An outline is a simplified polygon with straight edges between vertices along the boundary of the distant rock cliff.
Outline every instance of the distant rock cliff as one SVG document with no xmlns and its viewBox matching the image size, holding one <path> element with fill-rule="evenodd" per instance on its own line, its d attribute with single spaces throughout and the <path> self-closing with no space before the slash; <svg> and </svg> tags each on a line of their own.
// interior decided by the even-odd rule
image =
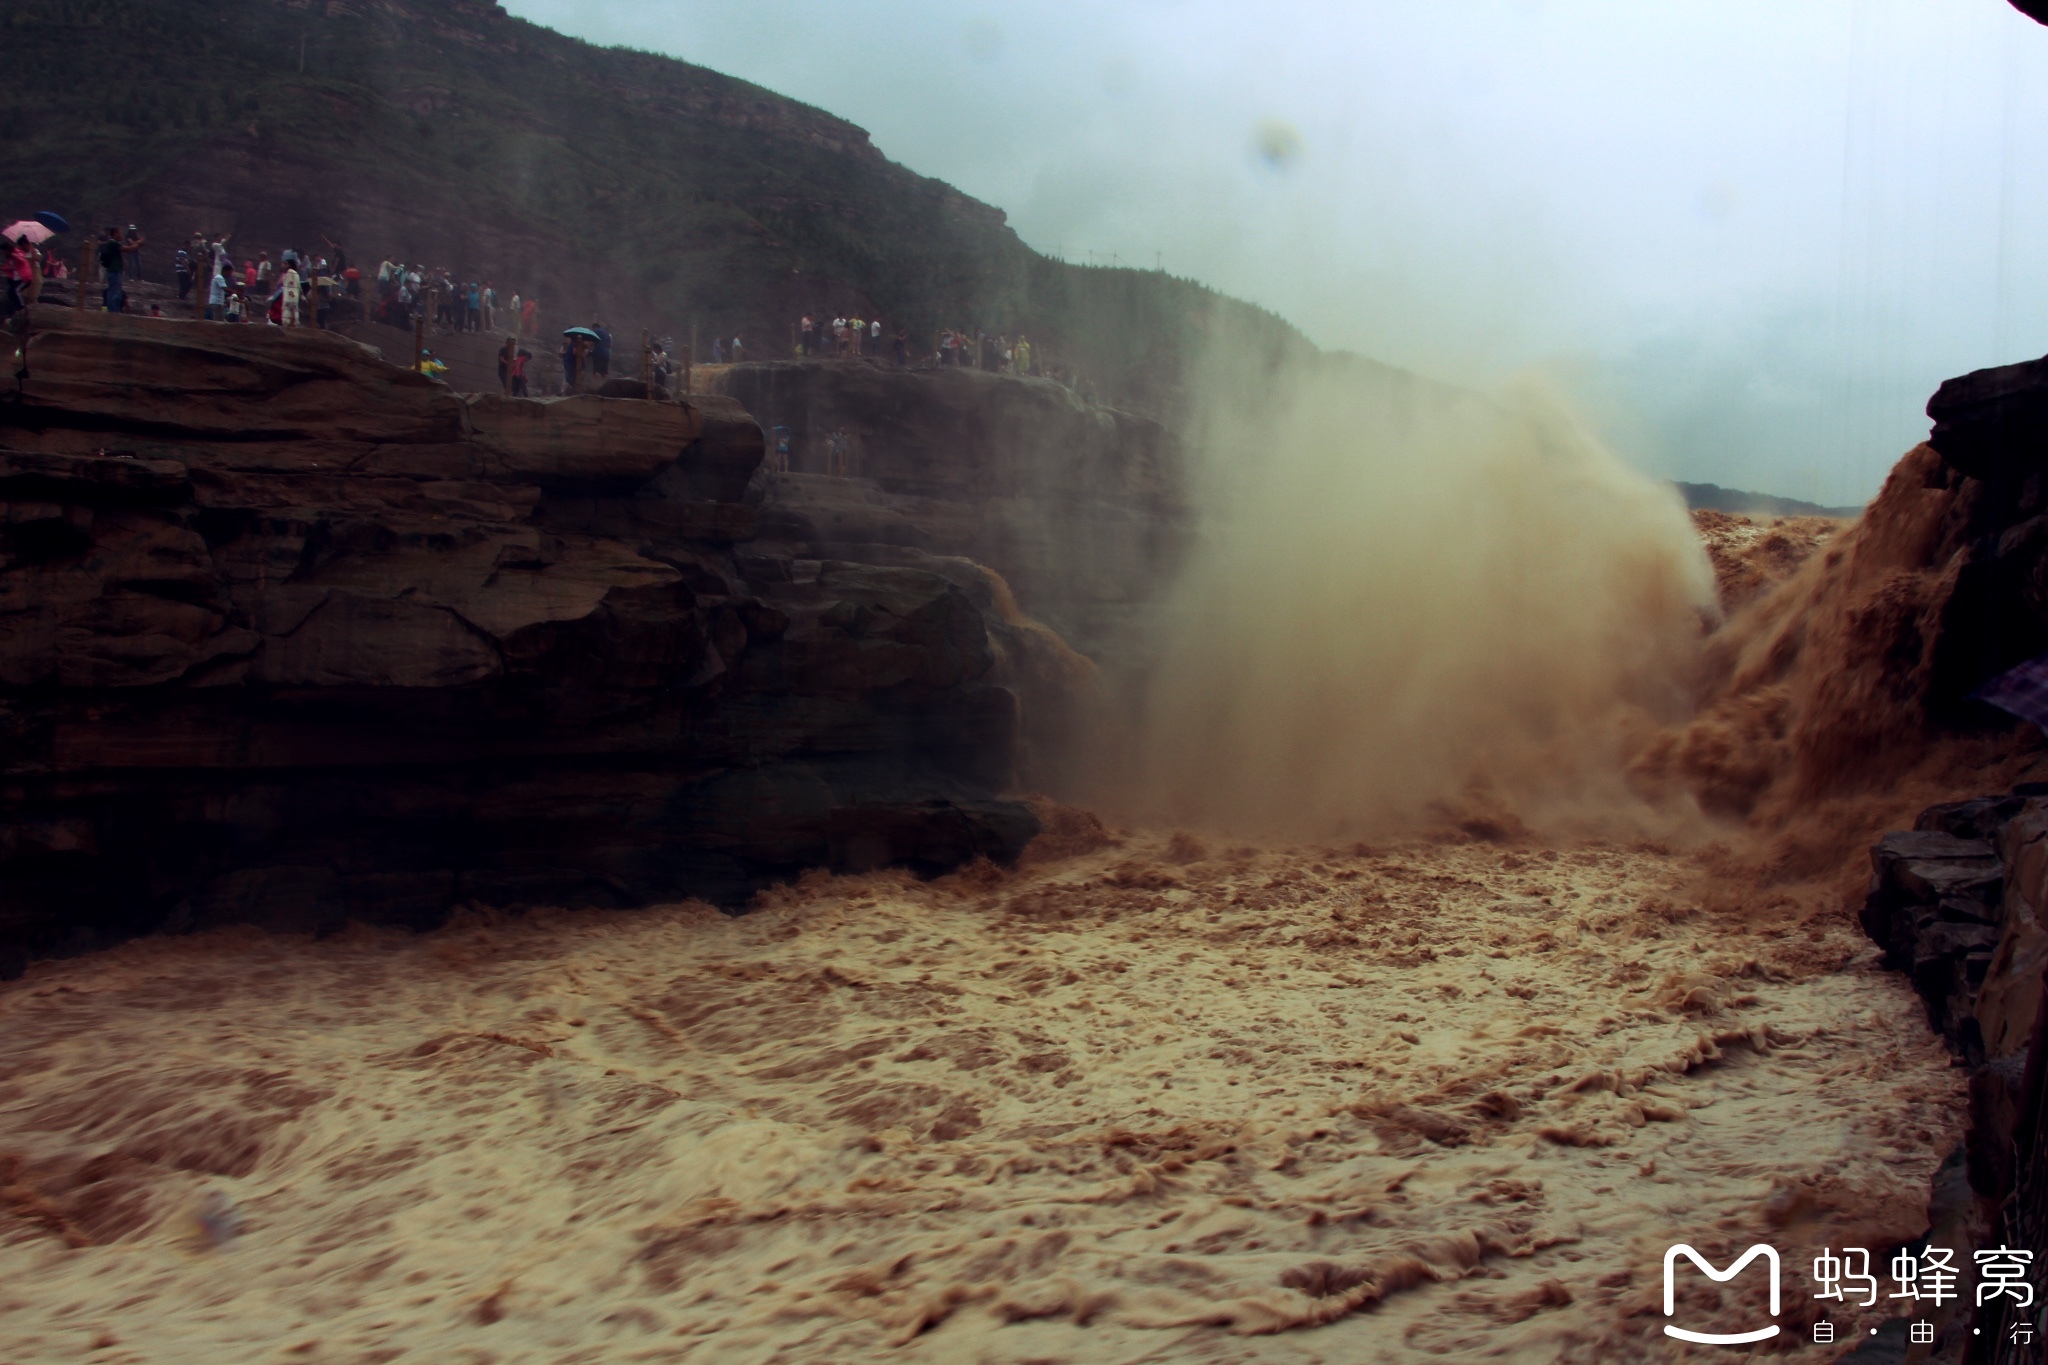
<svg viewBox="0 0 2048 1365">
<path fill-rule="evenodd" d="M 730 398 L 700 397 L 685 405 L 585 397 L 546 402 L 457 395 L 335 335 L 37 309 L 14 320 L 28 374 L 0 418 L 0 970 L 134 932 L 242 920 L 293 928 L 331 929 L 347 917 L 430 925 L 465 901 L 635 904 L 696 894 L 729 903 L 804 866 L 947 868 L 977 855 L 1011 858 L 1037 828 L 1026 808 L 996 795 L 1010 782 L 1018 704 L 992 681 L 999 617 L 945 574 L 920 567 L 795 557 L 757 538 L 763 511 L 745 500 L 763 453 L 759 426 Z"/>
<path fill-rule="evenodd" d="M 749 497 L 761 509 L 760 537 L 802 555 L 865 558 L 879 549 L 973 559 L 1003 575 L 1022 609 L 1099 662 L 1120 661 L 1143 647 L 1153 604 L 1178 564 L 1189 518 L 1177 437 L 1153 420 L 1085 402 L 1057 383 L 945 367 L 912 372 L 857 360 L 747 364 L 715 372 L 710 385 L 743 405 L 789 452 L 763 469 Z"/>
</svg>

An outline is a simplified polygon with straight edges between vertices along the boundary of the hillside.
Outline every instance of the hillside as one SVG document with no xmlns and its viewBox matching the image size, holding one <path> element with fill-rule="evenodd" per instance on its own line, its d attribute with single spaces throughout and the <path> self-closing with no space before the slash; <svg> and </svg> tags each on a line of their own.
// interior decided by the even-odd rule
<svg viewBox="0 0 2048 1365">
<path fill-rule="evenodd" d="M 1710 483 L 1681 482 L 1676 485 L 1690 509 L 1696 511 L 1706 510 L 1747 516 L 1854 518 L 1863 510 L 1859 507 L 1830 507 L 1802 500 L 1724 487 Z"/>
<path fill-rule="evenodd" d="M 885 159 L 861 128 L 763 89 L 666 57 L 592 46 L 509 16 L 488 0 L 10 0 L 0 24 L 10 69 L 0 102 L 15 139 L 0 172 L 0 212 L 59 209 L 78 226 L 138 222 L 163 245 L 143 265 L 165 277 L 172 237 L 195 229 L 230 230 L 250 250 L 338 240 L 358 262 L 391 255 L 486 277 L 543 302 L 543 322 L 558 326 L 604 317 L 618 332 L 746 336 L 757 355 L 783 355 L 800 312 L 849 310 L 906 324 L 920 341 L 944 325 L 1034 336 L 1044 353 L 1080 369 L 1104 396 L 1155 408 L 1167 399 L 1191 340 L 1219 324 L 1272 348 L 1308 345 L 1279 317 L 1162 273 L 1074 266 L 1033 253 L 992 208 Z"/>
</svg>

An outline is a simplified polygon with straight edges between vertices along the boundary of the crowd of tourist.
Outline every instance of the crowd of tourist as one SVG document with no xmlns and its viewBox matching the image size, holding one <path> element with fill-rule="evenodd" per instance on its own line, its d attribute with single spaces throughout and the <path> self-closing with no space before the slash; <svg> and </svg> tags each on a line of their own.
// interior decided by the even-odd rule
<svg viewBox="0 0 2048 1365">
<path fill-rule="evenodd" d="M 323 253 L 285 246 L 274 259 L 268 250 L 236 258 L 230 233 L 193 232 L 175 247 L 171 264 L 177 300 L 206 320 L 328 327 L 344 321 L 372 320 L 408 328 L 423 319 L 444 331 L 490 333 L 502 328 L 520 337 L 539 336 L 539 301 L 515 293 L 506 302 L 490 279 L 460 281 L 449 269 L 384 260 L 368 282 L 340 244 L 322 236 Z M 97 279 L 76 281 L 82 291 L 97 282 L 97 303 L 108 312 L 131 312 L 128 286 L 141 280 L 141 260 L 150 240 L 133 224 L 124 230 L 110 226 L 89 241 L 80 260 Z M 38 300 L 44 281 L 69 279 L 68 252 L 54 249 L 47 237 L 23 233 L 5 243 L 6 316 Z"/>
<path fill-rule="evenodd" d="M 1049 377 L 1071 384 L 1071 375 L 1045 363 L 1028 337 L 991 334 L 972 328 L 941 328 L 932 347 L 921 351 L 914 347 L 907 329 L 899 324 L 886 334 L 883 321 L 852 316 L 836 316 L 829 319 L 804 314 L 795 329 L 795 355 L 802 357 L 827 358 L 871 357 L 892 359 L 899 366 L 931 365 L 966 368 L 1026 376 Z M 713 364 L 727 359 L 714 341 Z M 738 338 L 734 339 L 731 359 L 737 360 Z"/>
<path fill-rule="evenodd" d="M 208 320 L 325 328 L 362 319 L 410 329 L 427 324 L 438 332 L 504 336 L 497 358 L 499 383 L 506 393 L 573 392 L 601 385 L 612 373 L 612 335 L 603 322 L 565 329 L 555 360 L 560 365 L 560 388 L 531 365 L 541 326 L 540 303 L 530 295 L 502 295 L 491 278 L 463 279 L 447 268 L 383 258 L 369 276 L 351 262 L 342 245 L 322 236 L 319 254 L 296 247 L 234 255 L 229 234 L 193 232 L 173 250 L 176 298 Z M 962 327 L 941 329 L 928 347 L 915 346 L 906 327 L 849 314 L 827 317 L 805 314 L 793 330 L 797 358 L 875 358 L 906 367 L 952 367 L 1054 379 L 1075 386 L 1075 376 L 1044 361 L 1031 340 Z M 97 266 L 99 304 L 108 311 L 129 311 L 128 284 L 138 280 L 147 239 L 134 224 L 122 230 L 110 226 L 92 241 L 83 263 Z M 35 301 L 45 280 L 68 278 L 66 254 L 25 236 L 6 245 L 4 317 Z M 719 334 L 700 358 L 719 365 L 741 363 L 752 354 L 740 336 Z M 674 345 L 666 339 L 650 344 L 648 361 L 657 385 L 665 388 L 676 363 Z M 428 356 L 422 363 L 447 368 Z"/>
</svg>

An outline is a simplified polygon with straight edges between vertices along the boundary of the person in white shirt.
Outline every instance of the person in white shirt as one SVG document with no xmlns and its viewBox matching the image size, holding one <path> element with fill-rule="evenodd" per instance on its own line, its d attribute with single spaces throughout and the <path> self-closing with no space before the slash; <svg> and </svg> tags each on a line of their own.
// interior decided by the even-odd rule
<svg viewBox="0 0 2048 1365">
<path fill-rule="evenodd" d="M 287 258 L 284 271 L 279 281 L 281 296 L 281 326 L 292 327 L 299 325 L 300 313 L 301 277 L 292 258 Z"/>
</svg>

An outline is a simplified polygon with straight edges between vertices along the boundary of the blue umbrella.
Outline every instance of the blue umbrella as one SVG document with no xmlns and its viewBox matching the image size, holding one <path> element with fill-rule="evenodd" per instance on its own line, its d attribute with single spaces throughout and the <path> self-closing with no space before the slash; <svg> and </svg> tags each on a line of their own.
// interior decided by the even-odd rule
<svg viewBox="0 0 2048 1365">
<path fill-rule="evenodd" d="M 581 326 L 564 329 L 563 336 L 579 336 L 588 337 L 594 340 L 599 339 L 592 329 Z"/>
<path fill-rule="evenodd" d="M 36 220 L 55 233 L 69 232 L 69 223 L 62 215 L 49 211 L 41 211 L 32 215 Z"/>
</svg>

